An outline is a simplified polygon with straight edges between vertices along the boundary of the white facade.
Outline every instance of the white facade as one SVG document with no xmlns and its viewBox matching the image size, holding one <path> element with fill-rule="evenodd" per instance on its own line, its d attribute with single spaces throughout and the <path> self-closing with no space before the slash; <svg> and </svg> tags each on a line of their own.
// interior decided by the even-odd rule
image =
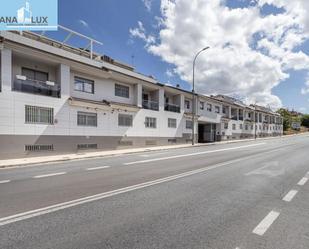
<svg viewBox="0 0 309 249">
<path fill-rule="evenodd" d="M 141 75 L 128 68 L 108 63 L 103 60 L 94 59 L 33 39 L 32 37 L 11 32 L 1 32 L 0 37 L 5 38 L 0 42 L 1 52 L 0 133 L 0 149 L 2 158 L 30 155 L 34 155 L 37 150 L 42 152 L 47 144 L 49 151 L 44 153 L 62 153 L 78 151 L 82 145 L 89 145 L 93 149 L 112 149 L 133 146 L 149 146 L 173 143 L 186 143 L 191 141 L 191 130 L 192 97 L 191 93 L 180 89 L 162 85 L 152 78 Z M 282 131 L 281 119 L 277 114 L 258 111 L 246 106 L 242 107 L 232 105 L 211 97 L 198 96 L 196 102 L 197 118 L 195 124 L 196 138 L 202 142 L 251 137 L 256 133 L 253 128 L 254 113 L 262 113 L 262 121 L 256 123 L 258 136 L 275 135 L 280 135 Z M 27 121 L 27 117 L 31 114 L 26 106 L 30 108 L 42 107 L 51 108 L 48 115 L 52 115 L 52 123 L 40 123 Z M 78 120 L 78 113 L 95 117 L 95 125 L 81 125 Z M 119 118 L 120 114 L 132 115 L 132 124 L 125 126 L 120 124 Z M 244 119 L 249 117 L 252 121 L 239 120 L 239 111 L 234 121 L 231 112 L 232 108 L 244 111 Z M 40 110 L 41 115 L 47 115 L 47 110 Z M 203 130 L 205 137 L 198 133 Z M 278 124 L 274 124 L 273 119 L 277 119 Z M 206 131 L 211 123 L 211 131 Z M 89 117 L 80 117 L 85 119 Z"/>
</svg>

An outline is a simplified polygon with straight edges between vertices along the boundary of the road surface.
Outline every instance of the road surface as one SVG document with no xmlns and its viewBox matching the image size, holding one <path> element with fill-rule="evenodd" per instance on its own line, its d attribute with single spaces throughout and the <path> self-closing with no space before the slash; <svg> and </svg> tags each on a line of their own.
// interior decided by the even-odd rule
<svg viewBox="0 0 309 249">
<path fill-rule="evenodd" d="M 176 248 L 193 249 L 197 248 L 218 249 L 309 249 L 309 154 L 309 135 L 291 137 L 226 144 L 141 153 L 101 158 L 37 165 L 0 170 L 0 248 L 45 249 L 90 249 L 98 248 L 116 249 L 137 248 L 145 249 Z"/>
</svg>

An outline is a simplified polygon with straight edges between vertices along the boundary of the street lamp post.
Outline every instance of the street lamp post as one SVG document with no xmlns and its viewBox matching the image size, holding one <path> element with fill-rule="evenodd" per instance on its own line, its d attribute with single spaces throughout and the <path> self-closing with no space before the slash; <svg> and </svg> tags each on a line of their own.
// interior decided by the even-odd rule
<svg viewBox="0 0 309 249">
<path fill-rule="evenodd" d="M 199 54 L 208 49 L 209 49 L 209 47 L 205 47 L 196 54 L 193 61 L 193 69 L 192 86 L 192 145 L 194 145 L 195 141 L 194 137 L 195 119 L 195 87 L 195 63 L 197 58 Z"/>
<path fill-rule="evenodd" d="M 257 138 L 257 125 L 256 118 L 257 120 L 256 106 L 256 102 L 255 104 L 254 118 L 255 124 L 254 123 L 255 127 L 255 141 Z"/>
</svg>

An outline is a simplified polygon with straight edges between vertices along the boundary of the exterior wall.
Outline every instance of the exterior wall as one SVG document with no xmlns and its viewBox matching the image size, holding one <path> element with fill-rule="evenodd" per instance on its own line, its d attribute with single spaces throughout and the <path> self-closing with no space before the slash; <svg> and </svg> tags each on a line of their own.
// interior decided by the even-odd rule
<svg viewBox="0 0 309 249">
<path fill-rule="evenodd" d="M 84 74 L 75 71 L 71 73 L 70 82 L 70 88 L 71 96 L 86 99 L 100 101 L 104 100 L 111 101 L 128 104 L 135 104 L 136 101 L 134 95 L 135 92 L 134 85 L 121 82 L 116 80 L 110 79 L 99 78 Z M 94 81 L 94 94 L 77 91 L 74 90 L 74 77 L 76 76 Z M 129 87 L 129 98 L 127 98 L 115 96 L 115 84 L 117 84 L 124 85 Z"/>
<path fill-rule="evenodd" d="M 186 121 L 191 120 L 192 106 L 192 97 L 190 93 L 177 89 L 169 88 L 158 84 L 142 83 L 143 81 L 135 78 L 136 73 L 126 72 L 130 80 L 116 80 L 112 73 L 108 75 L 102 72 L 102 77 L 97 75 L 85 74 L 85 70 L 78 70 L 78 67 L 83 67 L 84 65 L 62 59 L 57 62 L 48 58 L 33 57 L 32 53 L 28 58 L 25 54 L 21 55 L 4 46 L 0 53 L 1 58 L 0 65 L 1 70 L 0 113 L 0 159 L 8 158 L 41 155 L 48 154 L 77 152 L 77 144 L 97 144 L 98 150 L 160 145 L 175 143 L 186 143 L 191 141 L 192 129 L 186 129 Z M 209 98 L 197 96 L 195 105 L 198 117 L 195 123 L 195 136 L 197 136 L 198 123 L 211 123 L 216 125 L 216 134 L 220 140 L 235 139 L 254 137 L 255 131 L 251 127 L 246 131 L 244 120 L 231 120 L 231 104 L 223 104 Z M 13 91 L 12 86 L 17 75 L 21 75 L 22 67 L 48 72 L 49 80 L 61 85 L 61 97 L 52 97 L 35 94 Z M 40 124 L 25 124 L 25 105 L 54 108 L 54 124 L 50 125 Z M 86 102 L 83 106 L 72 106 L 69 101 L 70 97 L 102 102 L 104 100 L 119 103 L 121 107 L 117 108 L 109 106 L 104 109 L 89 107 Z M 77 111 L 97 113 L 97 127 L 86 127 L 77 125 Z M 74 91 L 74 76 L 94 80 L 94 94 Z M 267 115 L 263 113 L 261 121 L 257 123 L 258 128 L 257 132 L 258 136 L 271 136 L 282 133 L 282 124 L 279 131 L 275 130 L 276 124 L 269 124 L 267 130 L 265 122 Z M 36 144 L 53 144 L 55 150 L 48 152 L 25 152 L 25 145 L 33 145 Z M 149 91 L 149 100 L 158 102 L 159 110 L 142 109 L 142 95 Z M 132 114 L 133 118 L 133 125 L 129 127 L 118 126 L 118 113 Z M 129 86 L 129 99 L 115 96 L 115 83 Z M 169 97 L 169 104 L 179 105 L 180 112 L 165 111 L 165 97 Z M 145 117 L 156 118 L 156 128 L 145 128 Z M 168 118 L 176 119 L 177 128 L 168 128 Z M 228 107 L 226 119 L 223 119 L 222 109 L 223 105 Z M 199 100 L 204 101 L 204 110 L 200 109 Z M 212 106 L 212 111 L 206 110 L 209 102 Z M 215 105 L 220 108 L 219 114 L 215 112 Z M 185 104 L 186 100 L 191 103 L 188 109 Z M 224 122 L 228 122 L 228 129 L 224 127 Z M 236 108 L 238 117 L 241 108 Z M 38 43 L 34 41 L 29 46 L 34 45 Z M 68 52 L 63 52 L 62 56 L 66 56 Z M 248 113 L 244 111 L 244 119 Z M 132 105 L 136 108 L 127 108 Z M 87 59 L 82 62 L 87 64 Z M 236 128 L 232 129 L 234 123 Z M 243 125 L 242 130 L 239 124 Z M 91 65 L 102 67 L 101 65 Z M 135 77 L 130 79 L 130 75 Z"/>
</svg>

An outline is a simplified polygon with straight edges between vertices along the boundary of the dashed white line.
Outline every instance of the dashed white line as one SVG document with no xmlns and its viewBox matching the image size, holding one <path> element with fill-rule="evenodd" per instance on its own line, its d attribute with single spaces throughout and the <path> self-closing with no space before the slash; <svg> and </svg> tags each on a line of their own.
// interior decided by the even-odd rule
<svg viewBox="0 0 309 249">
<path fill-rule="evenodd" d="M 124 165 L 128 165 L 145 163 L 157 161 L 172 159 L 186 157 L 199 155 L 212 153 L 225 151 L 234 150 L 245 148 L 253 147 L 266 144 L 267 143 L 257 143 L 259 144 L 254 144 L 242 146 L 221 149 L 209 151 L 205 151 L 193 153 L 187 154 L 178 155 L 166 157 L 157 158 L 144 160 L 136 161 L 132 162 L 124 163 Z"/>
<path fill-rule="evenodd" d="M 260 236 L 261 236 L 266 232 L 273 223 L 278 217 L 280 214 L 281 213 L 274 211 L 272 211 L 254 228 L 255 229 L 251 232 Z"/>
<path fill-rule="evenodd" d="M 302 186 L 308 181 L 308 178 L 307 177 L 304 177 L 296 184 Z"/>
<path fill-rule="evenodd" d="M 85 170 L 89 171 L 103 169 L 109 168 L 111 166 L 100 166 L 98 167 L 94 167 L 88 168 Z"/>
<path fill-rule="evenodd" d="M 295 196 L 298 192 L 297 190 L 291 190 L 284 196 L 283 200 L 287 202 L 290 202 Z"/>
<path fill-rule="evenodd" d="M 9 180 L 2 180 L 1 179 L 0 184 L 6 183 L 9 183 L 11 181 Z"/>
<path fill-rule="evenodd" d="M 56 172 L 58 173 L 53 173 L 49 174 L 41 175 L 34 176 L 33 178 L 42 178 L 54 176 L 63 175 L 67 173 L 65 172 Z"/>
<path fill-rule="evenodd" d="M 1 226 L 19 221 L 28 219 L 45 214 L 51 213 L 60 210 L 75 206 L 94 201 L 103 199 L 109 197 L 148 187 L 160 184 L 182 178 L 190 176 L 208 171 L 214 169 L 222 167 L 238 162 L 239 162 L 255 156 L 247 156 L 249 157 L 241 158 L 221 163 L 195 170 L 190 171 L 183 173 L 167 177 L 130 186 L 98 194 L 77 199 L 70 201 L 57 204 L 50 206 L 21 213 L 6 217 L 0 218 L 0 226 Z"/>
</svg>

